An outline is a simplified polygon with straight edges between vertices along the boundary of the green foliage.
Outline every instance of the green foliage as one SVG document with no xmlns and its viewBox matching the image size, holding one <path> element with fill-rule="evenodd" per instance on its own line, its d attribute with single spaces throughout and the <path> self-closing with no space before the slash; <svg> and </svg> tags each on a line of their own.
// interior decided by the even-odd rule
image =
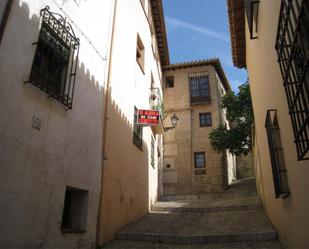
<svg viewBox="0 0 309 249">
<path fill-rule="evenodd" d="M 254 119 L 252 107 L 251 97 L 249 85 L 248 83 L 243 83 L 239 88 L 239 92 L 236 94 L 232 91 L 223 96 L 221 100 L 222 107 L 226 109 L 226 116 L 229 123 L 229 128 L 225 125 L 221 124 L 215 129 L 211 132 L 209 136 L 211 145 L 217 152 L 222 152 L 226 150 L 233 154 L 237 155 L 246 154 L 250 151 L 252 147 L 251 136 L 251 129 Z"/>
</svg>

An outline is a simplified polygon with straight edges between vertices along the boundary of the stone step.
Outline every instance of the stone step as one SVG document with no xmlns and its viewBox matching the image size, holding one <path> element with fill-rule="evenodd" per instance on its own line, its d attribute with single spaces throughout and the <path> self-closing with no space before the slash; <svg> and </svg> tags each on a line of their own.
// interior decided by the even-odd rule
<svg viewBox="0 0 309 249">
<path fill-rule="evenodd" d="M 208 200 L 186 200 L 164 201 L 160 201 L 152 206 L 152 211 L 161 212 L 201 212 L 199 213 L 230 211 L 251 210 L 258 209 L 262 208 L 262 204 L 258 197 L 251 197 L 250 198 L 226 199 L 219 199 L 210 201 Z"/>
<path fill-rule="evenodd" d="M 117 240 L 142 241 L 159 243 L 180 244 L 197 244 L 218 243 L 252 241 L 250 242 L 276 240 L 277 234 L 265 216 L 263 210 L 247 210 L 245 211 L 237 211 L 209 213 L 150 213 L 138 221 L 133 223 L 122 229 L 116 235 Z"/>
<path fill-rule="evenodd" d="M 146 242 L 134 241 L 114 241 L 102 247 L 102 249 L 282 249 L 278 241 L 247 242 L 225 243 L 216 244 L 196 245 L 177 245 L 157 243 Z"/>
</svg>

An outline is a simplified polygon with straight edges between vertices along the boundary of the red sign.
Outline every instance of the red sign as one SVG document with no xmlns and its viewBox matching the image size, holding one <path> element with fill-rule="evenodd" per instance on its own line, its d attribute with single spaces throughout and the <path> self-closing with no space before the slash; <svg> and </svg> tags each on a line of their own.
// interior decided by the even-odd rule
<svg viewBox="0 0 309 249">
<path fill-rule="evenodd" d="M 159 111 L 155 110 L 138 110 L 138 118 L 137 123 L 141 124 L 142 125 L 159 125 L 159 119 L 160 115 Z"/>
</svg>

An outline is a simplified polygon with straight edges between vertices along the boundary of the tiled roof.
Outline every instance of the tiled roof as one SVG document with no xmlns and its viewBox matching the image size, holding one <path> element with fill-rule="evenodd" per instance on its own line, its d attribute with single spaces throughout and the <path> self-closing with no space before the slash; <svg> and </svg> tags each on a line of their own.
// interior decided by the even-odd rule
<svg viewBox="0 0 309 249">
<path fill-rule="evenodd" d="M 246 66 L 246 53 L 245 30 L 245 20 L 244 1 L 242 0 L 227 0 L 229 21 L 232 51 L 233 63 L 236 67 L 241 68 L 247 67 Z"/>
<path fill-rule="evenodd" d="M 230 85 L 224 72 L 219 59 L 217 58 L 211 58 L 213 59 L 199 60 L 187 62 L 178 63 L 167 65 L 163 67 L 163 71 L 165 71 L 181 69 L 193 67 L 197 67 L 210 65 L 214 66 L 226 91 L 230 91 L 231 89 Z"/>
</svg>

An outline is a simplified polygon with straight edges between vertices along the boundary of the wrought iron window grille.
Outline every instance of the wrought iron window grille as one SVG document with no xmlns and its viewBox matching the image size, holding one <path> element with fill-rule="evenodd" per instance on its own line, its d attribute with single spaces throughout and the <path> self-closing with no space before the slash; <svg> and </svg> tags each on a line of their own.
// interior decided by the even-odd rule
<svg viewBox="0 0 309 249">
<path fill-rule="evenodd" d="M 48 94 L 48 97 L 54 98 L 66 106 L 67 109 L 72 109 L 75 84 L 76 75 L 78 63 L 78 58 L 80 42 L 67 19 L 59 14 L 51 12 L 49 6 L 47 6 L 40 11 L 40 17 L 42 21 L 38 39 L 38 41 L 33 43 L 36 47 L 36 48 L 29 80 L 23 83 L 31 83 Z"/>
<path fill-rule="evenodd" d="M 259 9 L 259 5 L 260 1 L 258 0 L 244 0 L 245 4 L 246 15 L 247 17 L 248 25 L 250 33 L 250 39 L 257 39 L 258 37 L 258 23 Z"/>
<path fill-rule="evenodd" d="M 266 131 L 269 148 L 271 162 L 273 177 L 275 192 L 275 198 L 285 198 L 289 196 L 287 172 L 285 165 L 283 150 L 280 134 L 280 130 L 277 117 L 277 110 L 268 110 L 267 112 L 265 124 Z"/>
<path fill-rule="evenodd" d="M 278 25 L 277 35 L 275 48 L 277 52 L 279 64 L 283 80 L 283 84 L 286 93 L 291 121 L 296 145 L 298 160 L 309 160 L 309 69 L 308 71 L 309 63 L 309 1 L 305 0 L 282 0 Z"/>
<path fill-rule="evenodd" d="M 133 144 L 136 145 L 141 151 L 143 148 L 143 129 L 142 125 L 138 124 L 137 121 L 138 110 L 135 106 L 134 109 L 134 116 L 133 133 Z"/>
</svg>

